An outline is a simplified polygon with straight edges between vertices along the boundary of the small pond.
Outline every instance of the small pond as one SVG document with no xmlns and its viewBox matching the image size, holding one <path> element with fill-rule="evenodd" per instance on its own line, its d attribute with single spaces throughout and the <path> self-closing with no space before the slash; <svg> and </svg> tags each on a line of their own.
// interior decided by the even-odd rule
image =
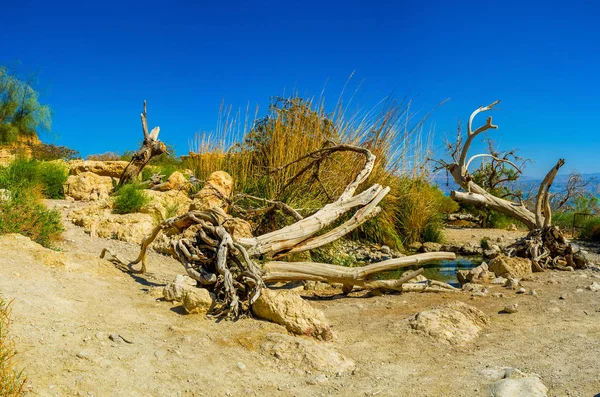
<svg viewBox="0 0 600 397">
<path fill-rule="evenodd" d="M 483 260 L 481 257 L 472 257 L 458 257 L 453 260 L 449 260 L 437 261 L 422 265 L 398 269 L 396 270 L 380 273 L 378 278 L 383 279 L 396 279 L 400 278 L 402 274 L 408 270 L 416 270 L 422 266 L 424 269 L 424 276 L 429 279 L 445 282 L 455 286 L 459 286 L 457 278 L 457 270 L 469 270 L 481 264 Z"/>
</svg>

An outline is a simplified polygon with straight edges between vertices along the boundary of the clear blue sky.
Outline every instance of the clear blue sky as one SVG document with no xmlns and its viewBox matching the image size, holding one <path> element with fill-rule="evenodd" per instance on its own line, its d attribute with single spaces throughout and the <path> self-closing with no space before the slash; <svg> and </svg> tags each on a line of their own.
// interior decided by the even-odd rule
<svg viewBox="0 0 600 397">
<path fill-rule="evenodd" d="M 161 126 L 161 140 L 174 144 L 179 154 L 185 153 L 195 132 L 215 129 L 220 102 L 243 108 L 249 102 L 265 109 L 270 96 L 294 90 L 318 96 L 326 84 L 326 96 L 334 103 L 349 75 L 354 71 L 354 81 L 363 83 L 363 96 L 375 100 L 392 92 L 409 97 L 423 114 L 447 97 L 452 99 L 433 114 L 439 147 L 445 134 L 453 134 L 457 116 L 465 120 L 473 109 L 501 98 L 500 110 L 492 114 L 500 128 L 494 135 L 504 149 L 519 147 L 521 155 L 535 159 L 525 174 L 537 176 L 545 173 L 561 156 L 567 159 L 566 171 L 573 169 L 586 173 L 599 172 L 600 141 L 597 120 L 600 103 L 600 5 L 592 1 L 370 1 L 233 1 L 229 2 L 163 1 L 21 1 L 2 4 L 0 44 L 0 65 L 20 60 L 22 72 L 37 72 L 42 99 L 54 109 L 52 136 L 43 136 L 44 140 L 78 149 L 83 155 L 137 148 L 141 137 L 139 116 L 142 100 L 147 98 L 149 124 Z"/>
</svg>

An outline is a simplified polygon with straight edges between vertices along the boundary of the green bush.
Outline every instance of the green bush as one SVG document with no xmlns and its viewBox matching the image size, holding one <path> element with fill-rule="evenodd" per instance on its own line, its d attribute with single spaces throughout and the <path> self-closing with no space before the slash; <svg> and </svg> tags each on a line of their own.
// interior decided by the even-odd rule
<svg viewBox="0 0 600 397">
<path fill-rule="evenodd" d="M 58 162 L 40 162 L 35 160 L 17 159 L 10 163 L 8 167 L 0 171 L 0 188 L 10 189 L 16 186 L 27 187 L 34 190 L 37 186 L 41 186 L 42 193 L 45 198 L 54 199 L 64 198 L 63 184 L 65 183 L 68 177 L 68 170 L 67 166 Z"/>
<path fill-rule="evenodd" d="M 39 182 L 41 183 L 44 197 L 51 199 L 59 199 L 64 198 L 64 193 L 63 184 L 67 181 L 69 172 L 67 167 L 63 164 L 52 162 L 42 162 L 37 165 L 37 170 Z"/>
<path fill-rule="evenodd" d="M 585 240 L 600 241 L 600 217 L 594 217 L 587 219 L 579 233 L 579 238 Z"/>
<path fill-rule="evenodd" d="M 117 191 L 114 203 L 113 212 L 119 214 L 124 214 L 138 212 L 150 201 L 150 197 L 144 192 L 142 186 L 135 184 L 128 184 L 123 186 Z"/>
<path fill-rule="evenodd" d="M 60 214 L 57 210 L 50 210 L 44 204 L 40 202 L 41 196 L 41 187 L 26 185 L 14 185 L 9 189 L 8 198 L 0 201 L 0 234 L 15 233 L 19 233 L 29 237 L 34 241 L 46 247 L 51 247 L 53 242 L 58 240 L 63 230 Z"/>
</svg>

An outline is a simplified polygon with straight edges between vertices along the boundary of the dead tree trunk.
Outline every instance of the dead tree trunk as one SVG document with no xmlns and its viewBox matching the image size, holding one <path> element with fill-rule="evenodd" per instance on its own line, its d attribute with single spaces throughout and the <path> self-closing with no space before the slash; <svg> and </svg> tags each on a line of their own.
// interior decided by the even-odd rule
<svg viewBox="0 0 600 397">
<path fill-rule="evenodd" d="M 549 200 L 549 190 L 559 170 L 565 163 L 564 159 L 559 159 L 555 166 L 550 170 L 541 183 L 536 198 L 534 211 L 529 210 L 522 202 L 517 203 L 497 197 L 490 193 L 474 182 L 469 172 L 469 166 L 474 159 L 482 157 L 491 157 L 500 162 L 504 162 L 515 168 L 519 173 L 521 172 L 515 164 L 487 153 L 474 155 L 467 160 L 468 151 L 474 138 L 488 129 L 497 129 L 498 127 L 492 124 L 492 116 L 488 117 L 485 124 L 474 130 L 472 128 L 473 119 L 480 113 L 490 110 L 501 101 L 496 101 L 489 105 L 476 109 L 470 116 L 467 127 L 467 137 L 463 144 L 460 132 L 455 145 L 447 145 L 453 149 L 452 156 L 454 163 L 441 163 L 449 171 L 455 181 L 465 192 L 451 191 L 451 198 L 458 202 L 486 207 L 512 217 L 526 225 L 530 231 L 529 235 L 507 249 L 508 255 L 516 255 L 530 258 L 533 262 L 534 270 L 540 271 L 548 267 L 562 268 L 567 264 L 573 267 L 581 267 L 585 265 L 585 260 L 579 255 L 575 255 L 573 248 L 557 227 L 552 227 L 552 218 Z"/>
<path fill-rule="evenodd" d="M 122 266 L 133 272 L 142 273 L 146 271 L 146 249 L 162 230 L 173 230 L 180 233 L 192 227 L 195 235 L 193 239 L 181 238 L 173 243 L 174 250 L 190 277 L 215 294 L 218 303 L 213 314 L 235 317 L 242 312 L 249 312 L 249 307 L 258 297 L 265 282 L 299 280 L 321 280 L 329 282 L 339 282 L 347 286 L 357 285 L 364 288 L 402 290 L 405 280 L 372 280 L 371 275 L 377 272 L 421 263 L 426 259 L 454 259 L 454 253 L 425 254 L 383 262 L 358 269 L 351 269 L 327 264 L 270 262 L 261 269 L 255 262 L 255 258 L 273 258 L 320 247 L 345 235 L 382 211 L 378 205 L 390 189 L 376 184 L 355 196 L 356 189 L 369 177 L 375 163 L 375 156 L 367 149 L 349 145 L 338 145 L 321 149 L 307 155 L 295 162 L 307 160 L 317 165 L 322 163 L 325 157 L 338 152 L 354 152 L 364 155 L 365 163 L 363 168 L 335 201 L 326 205 L 312 215 L 298 220 L 294 223 L 281 229 L 255 237 L 233 239 L 232 218 L 219 207 L 213 207 L 207 210 L 193 210 L 183 215 L 166 220 L 157 226 L 149 237 L 143 240 L 140 253 L 136 260 Z M 416 285 L 406 289 L 425 291 L 453 291 L 452 287 L 442 283 L 424 285 Z M 357 208 L 354 215 L 338 226 L 323 234 L 318 234 L 324 229 L 336 222 L 346 213 Z M 133 270 L 131 266 L 141 262 L 141 270 Z"/>
<path fill-rule="evenodd" d="M 131 160 L 121 175 L 117 186 L 120 187 L 125 184 L 138 180 L 139 176 L 144 168 L 151 158 L 166 152 L 166 147 L 164 143 L 157 139 L 160 131 L 160 127 L 154 127 L 150 133 L 148 133 L 146 102 L 144 99 L 143 108 L 143 113 L 140 114 L 144 139 L 141 148 L 133 155 Z"/>
</svg>

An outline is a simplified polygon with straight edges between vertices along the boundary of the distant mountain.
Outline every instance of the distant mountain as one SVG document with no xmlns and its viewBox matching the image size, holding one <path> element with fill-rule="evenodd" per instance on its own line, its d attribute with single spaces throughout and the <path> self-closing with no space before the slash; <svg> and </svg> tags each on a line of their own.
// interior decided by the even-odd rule
<svg viewBox="0 0 600 397">
<path fill-rule="evenodd" d="M 526 193 L 529 192 L 535 193 L 543 179 L 523 175 L 514 183 L 515 187 Z M 440 188 L 447 195 L 453 190 L 458 190 L 459 186 L 454 181 L 449 174 L 447 179 L 445 173 L 441 173 L 432 178 L 432 182 Z M 581 174 L 583 181 L 592 181 L 586 186 L 586 190 L 591 194 L 600 195 L 600 173 L 591 173 L 589 174 Z M 565 189 L 569 178 L 569 174 L 559 174 L 556 177 L 550 191 L 553 192 L 560 192 Z"/>
</svg>

